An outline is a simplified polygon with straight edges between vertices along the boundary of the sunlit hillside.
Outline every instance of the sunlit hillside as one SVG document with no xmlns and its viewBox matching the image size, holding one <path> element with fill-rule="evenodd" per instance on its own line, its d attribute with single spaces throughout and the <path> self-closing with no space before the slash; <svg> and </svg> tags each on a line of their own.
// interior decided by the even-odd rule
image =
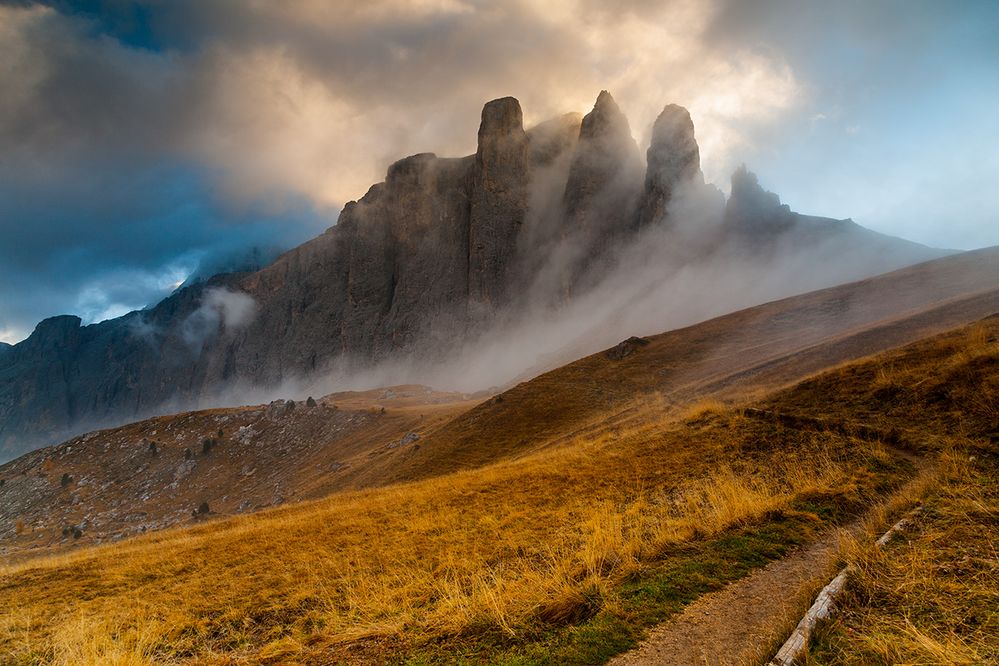
<svg viewBox="0 0 999 666">
<path fill-rule="evenodd" d="M 632 401 L 627 418 L 567 439 L 564 445 L 514 460 L 408 484 L 333 495 L 327 499 L 4 567 L 0 589 L 0 647 L 9 663 L 269 663 L 406 662 L 597 663 L 635 644 L 650 626 L 681 610 L 685 604 L 810 540 L 827 527 L 852 521 L 919 478 L 893 507 L 896 512 L 913 498 L 912 488 L 931 488 L 947 479 L 933 463 L 939 451 L 972 450 L 992 456 L 999 367 L 999 320 L 994 318 L 902 350 L 848 365 L 751 404 L 707 403 L 678 414 L 653 396 Z M 814 400 L 817 390 L 827 397 L 852 394 L 857 400 Z"/>
</svg>

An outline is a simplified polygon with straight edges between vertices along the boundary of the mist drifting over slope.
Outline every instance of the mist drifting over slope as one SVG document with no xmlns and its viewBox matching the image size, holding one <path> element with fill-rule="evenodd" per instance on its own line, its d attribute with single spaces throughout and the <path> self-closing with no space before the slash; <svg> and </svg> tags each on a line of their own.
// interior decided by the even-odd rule
<svg viewBox="0 0 999 666">
<path fill-rule="evenodd" d="M 658 161 L 668 173 L 667 207 L 642 207 L 642 177 L 647 191 L 663 187 L 662 176 L 642 163 L 626 122 L 597 146 L 579 145 L 579 136 L 564 140 L 565 128 L 580 126 L 580 114 L 566 114 L 528 130 L 536 147 L 555 153 L 532 173 L 527 208 L 519 238 L 517 264 L 530 276 L 510 298 L 507 309 L 493 313 L 488 330 L 463 337 L 454 335 L 449 323 L 431 324 L 426 337 L 448 341 L 444 353 L 427 356 L 418 350 L 381 362 L 345 357 L 338 368 L 309 377 L 295 375 L 270 388 L 230 388 L 203 404 L 216 405 L 409 383 L 427 384 L 439 389 L 472 392 L 506 386 L 572 360 L 609 347 L 630 336 L 655 334 L 758 304 L 892 270 L 916 261 L 947 254 L 870 232 L 850 222 L 795 215 L 742 167 L 733 177 L 733 198 L 728 200 L 718 186 L 703 182 L 690 117 L 680 108 L 690 130 L 678 132 L 672 119 L 679 107 L 669 105 L 660 118 L 666 138 L 649 147 L 648 162 Z M 589 195 L 584 214 L 575 216 L 566 196 L 574 165 L 609 173 Z M 635 216 L 644 217 L 637 228 L 630 227 Z"/>
<path fill-rule="evenodd" d="M 653 125 L 644 159 L 625 113 L 605 90 L 586 115 L 564 114 L 525 131 L 520 103 L 509 96 L 483 106 L 476 154 L 455 159 L 422 153 L 399 160 L 359 201 L 347 203 L 335 226 L 258 271 L 219 275 L 183 288 L 153 308 L 84 328 L 77 317 L 44 320 L 27 340 L 0 353 L 0 375 L 6 379 L 0 401 L 0 448 L 13 452 L 90 428 L 188 408 L 261 402 L 271 399 L 406 383 L 470 392 L 503 386 L 631 337 L 656 333 L 772 299 L 875 274 L 946 253 L 871 232 L 850 222 L 796 215 L 743 167 L 733 175 L 730 198 L 704 179 L 693 123 L 685 108 L 667 104 Z"/>
<path fill-rule="evenodd" d="M 779 239 L 776 243 L 762 248 L 729 241 L 724 236 L 725 197 L 716 187 L 710 185 L 686 187 L 672 203 L 667 214 L 614 251 L 607 261 L 611 269 L 603 278 L 569 300 L 558 300 L 560 267 L 583 254 L 582 248 L 558 243 L 524 297 L 526 307 L 516 315 L 507 317 L 492 330 L 454 345 L 446 355 L 428 364 L 417 358 L 397 360 L 350 372 L 333 372 L 317 379 L 295 378 L 271 391 L 225 394 L 221 402 L 322 393 L 409 383 L 426 384 L 442 390 L 471 392 L 507 386 L 578 358 L 610 347 L 631 336 L 647 336 L 682 327 L 751 306 L 893 270 L 912 262 L 898 257 L 879 258 L 885 238 L 865 230 L 870 246 L 858 248 L 855 238 L 830 234 L 820 225 L 851 224 L 832 220 L 814 221 L 818 237 L 806 243 L 794 236 Z M 543 215 L 536 224 L 552 224 Z M 847 308 L 842 314 L 846 321 L 851 316 Z M 885 311 L 892 311 L 892 303 L 885 303 Z"/>
</svg>

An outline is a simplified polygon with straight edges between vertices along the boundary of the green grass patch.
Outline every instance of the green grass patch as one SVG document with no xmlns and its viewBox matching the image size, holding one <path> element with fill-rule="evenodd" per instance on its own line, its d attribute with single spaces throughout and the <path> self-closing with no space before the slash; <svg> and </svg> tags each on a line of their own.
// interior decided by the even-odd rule
<svg viewBox="0 0 999 666">
<path fill-rule="evenodd" d="M 407 657 L 394 662 L 411 666 L 430 664 L 501 664 L 505 666 L 542 666 L 602 664 L 612 657 L 636 646 L 650 628 L 678 614 L 689 604 L 704 594 L 714 591 L 789 553 L 793 549 L 814 539 L 820 531 L 835 524 L 810 513 L 794 512 L 775 512 L 759 523 L 731 530 L 715 538 L 691 542 L 664 555 L 627 581 L 614 588 L 604 601 L 604 607 L 589 620 L 567 627 L 531 627 L 515 638 L 497 635 L 467 637 L 414 647 Z M 821 506 L 823 513 L 834 513 L 830 507 Z M 840 498 L 828 497 L 828 503 L 836 503 Z"/>
</svg>

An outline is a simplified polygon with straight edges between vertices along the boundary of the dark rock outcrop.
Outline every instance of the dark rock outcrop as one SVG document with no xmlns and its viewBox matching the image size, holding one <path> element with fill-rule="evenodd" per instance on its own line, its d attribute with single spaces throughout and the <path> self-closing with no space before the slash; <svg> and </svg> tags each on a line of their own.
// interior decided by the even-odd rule
<svg viewBox="0 0 999 666">
<path fill-rule="evenodd" d="M 691 120 L 684 108 L 668 105 L 656 122 L 645 168 L 626 118 L 605 90 L 585 117 L 570 113 L 525 131 L 519 102 L 509 97 L 488 102 L 483 110 L 475 155 L 446 159 L 427 152 L 400 160 L 360 200 L 345 205 L 335 226 L 258 271 L 220 275 L 184 287 L 152 308 L 84 327 L 76 316 L 44 320 L 26 341 L 0 349 L 0 460 L 98 426 L 111 425 L 204 402 L 231 403 L 246 400 L 244 388 L 276 386 L 291 379 L 365 367 L 399 357 L 431 363 L 496 324 L 517 317 L 528 304 L 556 304 L 586 292 L 613 269 L 615 252 L 650 227 L 681 236 L 669 209 L 678 189 L 689 183 L 705 189 Z M 857 260 L 857 277 L 940 255 L 936 251 L 872 233 L 850 222 L 796 216 L 745 169 L 733 177 L 732 195 L 719 226 L 725 237 L 673 243 L 677 249 L 658 255 L 655 261 L 688 262 L 703 256 L 704 248 L 744 245 L 756 249 L 819 244 Z"/>
<path fill-rule="evenodd" d="M 530 174 L 529 141 L 523 126 L 521 109 L 518 101 L 510 96 L 487 103 L 483 108 L 471 186 L 469 245 L 469 298 L 472 304 L 492 308 L 505 304 L 509 270 L 514 262 L 518 236 L 527 212 Z"/>
<path fill-rule="evenodd" d="M 734 173 L 731 179 L 731 191 L 725 212 L 725 225 L 734 233 L 757 242 L 763 242 L 789 229 L 794 224 L 794 215 L 786 204 L 782 204 L 777 194 L 764 190 L 758 181 L 757 176 L 742 165 Z"/>
<path fill-rule="evenodd" d="M 592 286 L 595 276 L 607 270 L 610 253 L 604 252 L 630 234 L 635 229 L 635 213 L 640 193 L 641 163 L 639 150 L 632 136 L 627 118 L 607 91 L 601 91 L 592 110 L 583 117 L 569 170 L 563 197 L 564 218 L 561 227 L 564 246 L 561 286 L 562 298 L 566 299 Z"/>
<path fill-rule="evenodd" d="M 671 104 L 665 107 L 654 123 L 650 146 L 647 152 L 647 163 L 644 190 L 639 215 L 639 225 L 645 226 L 666 219 L 669 204 L 679 187 L 703 184 L 698 145 L 695 140 L 693 123 L 686 108 Z"/>
<path fill-rule="evenodd" d="M 635 207 L 639 189 L 635 176 L 641 173 L 640 153 L 631 133 L 628 121 L 608 91 L 601 91 L 592 110 L 583 117 L 578 140 L 570 167 L 564 195 L 565 218 L 564 223 L 566 234 L 576 234 L 590 243 L 599 242 L 610 236 L 626 233 L 633 224 Z"/>
</svg>

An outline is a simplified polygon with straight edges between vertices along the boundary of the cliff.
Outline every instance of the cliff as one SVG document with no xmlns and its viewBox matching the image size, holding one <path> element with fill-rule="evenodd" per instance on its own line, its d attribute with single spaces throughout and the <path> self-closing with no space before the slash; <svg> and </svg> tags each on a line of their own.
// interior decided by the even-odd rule
<svg viewBox="0 0 999 666">
<path fill-rule="evenodd" d="M 588 115 L 568 114 L 525 131 L 520 103 L 511 97 L 490 101 L 482 111 L 476 154 L 456 159 L 420 153 L 390 165 L 385 180 L 343 208 L 336 225 L 257 272 L 221 275 L 183 288 L 152 308 L 84 327 L 78 317 L 55 317 L 41 322 L 28 340 L 0 350 L 0 460 L 96 426 L 117 423 L 235 395 L 236 387 L 274 387 L 298 378 L 361 369 L 387 359 L 440 359 L 455 345 L 511 321 L 539 303 L 557 307 L 596 287 L 614 269 L 619 250 L 653 228 L 667 234 L 687 221 L 679 197 L 721 199 L 719 191 L 703 182 L 692 120 L 683 107 L 667 105 L 655 123 L 644 166 L 627 119 L 609 93 L 603 91 Z M 732 194 L 717 225 L 697 232 L 702 242 L 660 256 L 680 267 L 720 248 L 747 248 L 760 255 L 835 241 L 836 252 L 848 252 L 856 264 L 845 277 L 862 277 L 941 255 L 939 251 L 871 233 L 852 223 L 796 215 L 763 190 L 748 171 L 739 171 L 733 179 Z"/>
</svg>

